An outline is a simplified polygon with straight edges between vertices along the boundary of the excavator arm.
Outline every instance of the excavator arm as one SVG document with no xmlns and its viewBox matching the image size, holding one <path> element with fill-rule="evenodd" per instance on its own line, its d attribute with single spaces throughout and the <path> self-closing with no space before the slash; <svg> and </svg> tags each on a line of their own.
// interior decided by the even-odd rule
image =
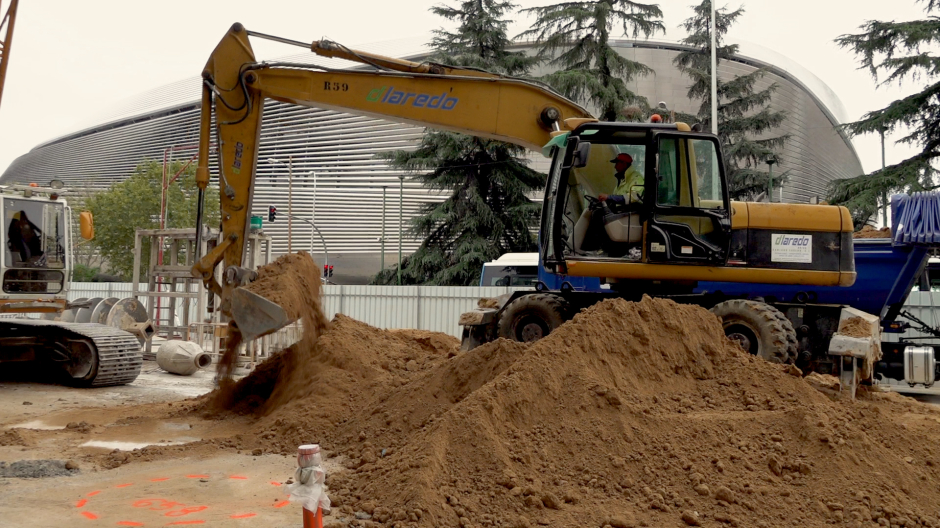
<svg viewBox="0 0 940 528">
<path fill-rule="evenodd" d="M 232 316 L 246 341 L 286 325 L 287 318 L 278 306 L 238 288 L 251 274 L 241 268 L 248 233 L 264 103 L 266 99 L 313 107 L 343 111 L 505 141 L 537 151 L 551 139 L 553 132 L 569 130 L 584 122 L 594 120 L 587 110 L 538 83 L 475 70 L 405 61 L 359 52 L 328 42 L 314 42 L 309 48 L 320 55 L 356 61 L 379 69 L 371 70 L 334 69 L 290 63 L 257 63 L 248 36 L 272 37 L 248 32 L 241 24 L 234 24 L 216 48 L 202 73 L 203 83 L 198 166 L 196 176 L 200 194 L 196 236 L 201 235 L 203 193 L 209 183 L 209 143 L 213 136 L 217 144 L 223 241 L 194 265 L 193 275 L 202 278 L 209 289 L 222 297 L 221 311 Z M 221 284 L 214 279 L 214 270 L 221 261 L 224 270 Z M 251 331 L 238 321 L 253 320 Z"/>
</svg>

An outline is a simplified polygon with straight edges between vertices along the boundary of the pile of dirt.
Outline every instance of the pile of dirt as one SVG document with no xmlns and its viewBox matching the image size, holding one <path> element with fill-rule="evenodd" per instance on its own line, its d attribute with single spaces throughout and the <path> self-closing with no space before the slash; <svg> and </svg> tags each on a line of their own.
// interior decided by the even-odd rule
<svg viewBox="0 0 940 528">
<path fill-rule="evenodd" d="M 885 227 L 880 229 L 876 229 L 869 225 L 865 225 L 860 230 L 853 233 L 853 238 L 891 238 L 892 235 L 890 227 Z"/>
<path fill-rule="evenodd" d="M 27 444 L 25 440 L 19 432 L 13 428 L 0 433 L 0 446 L 26 446 Z"/>
<path fill-rule="evenodd" d="M 239 448 L 291 453 L 300 443 L 321 443 L 329 457 L 347 469 L 329 474 L 330 495 L 337 510 L 335 526 L 501 527 L 552 526 L 604 527 L 701 525 L 710 526 L 819 526 L 850 521 L 855 525 L 939 526 L 940 482 L 934 469 L 940 462 L 940 411 L 896 395 L 864 392 L 854 401 L 823 394 L 789 369 L 746 355 L 724 337 L 719 320 L 704 309 L 648 297 L 637 303 L 609 299 L 590 308 L 532 346 L 499 339 L 468 352 L 456 352 L 453 338 L 422 333 L 380 330 L 340 315 L 315 343 L 303 342 L 275 356 L 237 384 L 234 410 L 255 420 L 233 443 Z"/>
<path fill-rule="evenodd" d="M 840 323 L 838 331 L 841 334 L 851 337 L 864 338 L 871 337 L 873 333 L 872 323 L 871 323 L 860 317 L 850 317 Z"/>
</svg>

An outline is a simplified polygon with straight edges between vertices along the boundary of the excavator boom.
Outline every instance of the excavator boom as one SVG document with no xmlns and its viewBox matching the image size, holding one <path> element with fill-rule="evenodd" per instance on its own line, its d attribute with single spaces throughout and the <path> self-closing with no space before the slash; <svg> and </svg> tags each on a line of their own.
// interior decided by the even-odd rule
<svg viewBox="0 0 940 528">
<path fill-rule="evenodd" d="M 202 74 L 204 82 L 199 155 L 196 178 L 201 194 L 209 183 L 209 147 L 214 110 L 220 185 L 223 241 L 192 268 L 195 276 L 203 278 L 209 288 L 222 297 L 222 311 L 240 320 L 263 314 L 272 332 L 290 320 L 259 297 L 240 291 L 237 315 L 232 308 L 233 291 L 246 274 L 238 271 L 243 259 L 251 208 L 264 99 L 272 99 L 299 105 L 343 111 L 505 141 L 538 150 L 552 138 L 552 132 L 564 129 L 566 119 L 580 122 L 594 120 L 588 111 L 538 83 L 473 70 L 415 63 L 358 52 L 327 42 L 314 42 L 309 48 L 321 55 L 362 62 L 383 69 L 365 71 L 334 69 L 291 63 L 257 63 L 248 39 L 251 34 L 240 24 L 234 24 L 213 52 Z M 224 265 L 226 279 L 220 285 L 213 279 L 213 270 L 221 261 Z M 264 335 L 266 328 L 252 330 L 251 336 Z"/>
<path fill-rule="evenodd" d="M 542 267 L 558 275 L 599 277 L 625 291 L 672 292 L 690 288 L 695 281 L 769 282 L 808 285 L 850 285 L 855 278 L 851 239 L 852 223 L 846 208 L 789 204 L 731 204 L 719 139 L 714 135 L 695 132 L 683 123 L 600 123 L 585 109 L 539 83 L 472 69 L 395 59 L 352 50 L 327 40 L 306 44 L 252 32 L 235 23 L 216 48 L 204 68 L 199 157 L 196 178 L 201 194 L 209 183 L 209 141 L 214 134 L 217 145 L 223 240 L 194 266 L 193 273 L 222 298 L 221 306 L 245 341 L 270 332 L 290 322 L 281 307 L 240 287 L 253 273 L 241 268 L 250 216 L 265 99 L 346 112 L 510 142 L 535 151 L 547 148 L 554 156 L 546 190 L 540 234 Z M 300 45 L 320 55 L 358 62 L 371 69 L 336 69 L 301 63 L 258 63 L 249 42 L 250 35 Z M 630 181 L 647 182 L 628 191 L 615 191 L 628 165 L 633 172 Z M 213 270 L 221 262 L 225 265 L 221 284 L 214 279 Z M 624 159 L 625 166 L 611 164 Z"/>
</svg>

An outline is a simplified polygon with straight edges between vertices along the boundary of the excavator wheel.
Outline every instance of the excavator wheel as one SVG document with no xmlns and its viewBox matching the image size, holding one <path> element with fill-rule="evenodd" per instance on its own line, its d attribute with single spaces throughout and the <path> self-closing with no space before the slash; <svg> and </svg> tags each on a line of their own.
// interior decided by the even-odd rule
<svg viewBox="0 0 940 528">
<path fill-rule="evenodd" d="M 774 363 L 794 363 L 797 353 L 796 333 L 790 321 L 777 309 L 765 303 L 748 300 L 730 300 L 718 304 L 709 310 L 722 318 L 725 334 L 747 352 Z"/>
<path fill-rule="evenodd" d="M 507 306 L 501 315 L 498 324 L 497 333 L 498 337 L 509 339 L 521 342 L 533 342 L 546 336 L 562 324 L 568 319 L 569 307 L 567 302 L 561 297 L 551 294 L 532 294 L 515 299 Z"/>
</svg>

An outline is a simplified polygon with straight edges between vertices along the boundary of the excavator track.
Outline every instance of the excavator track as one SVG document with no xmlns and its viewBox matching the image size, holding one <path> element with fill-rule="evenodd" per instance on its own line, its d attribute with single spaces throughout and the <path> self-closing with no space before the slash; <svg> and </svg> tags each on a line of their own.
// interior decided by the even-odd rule
<svg viewBox="0 0 940 528">
<path fill-rule="evenodd" d="M 85 342 L 91 341 L 94 347 L 95 362 L 90 373 L 77 381 L 81 386 L 94 387 L 121 385 L 131 383 L 138 377 L 142 364 L 141 344 L 135 336 L 127 332 L 110 326 L 94 323 L 75 323 L 28 319 L 14 319 L 0 322 L 0 337 L 14 333 L 23 335 L 23 329 L 10 331 L 15 327 L 35 327 L 37 335 L 43 335 L 45 343 L 81 340 Z"/>
</svg>

